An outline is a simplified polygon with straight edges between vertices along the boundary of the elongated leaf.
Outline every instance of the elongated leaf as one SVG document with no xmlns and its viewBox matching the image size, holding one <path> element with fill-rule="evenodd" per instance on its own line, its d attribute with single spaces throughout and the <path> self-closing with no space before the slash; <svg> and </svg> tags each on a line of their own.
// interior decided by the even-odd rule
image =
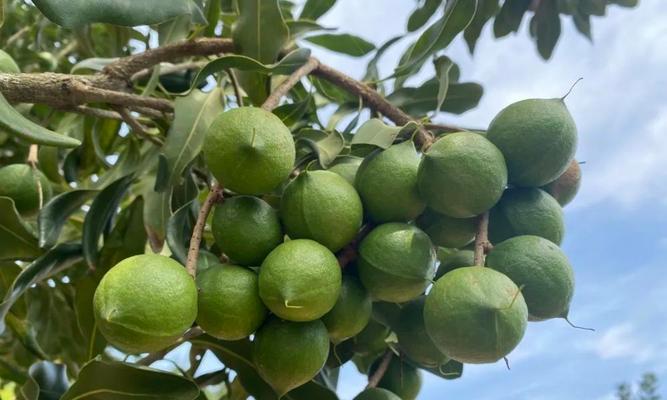
<svg viewBox="0 0 667 400">
<path fill-rule="evenodd" d="M 59 400 L 68 388 L 69 384 L 66 372 L 66 367 L 62 364 L 56 364 L 49 361 L 41 361 L 34 364 L 30 367 L 28 372 L 29 376 L 25 384 L 21 387 L 20 392 L 24 400 Z"/>
<path fill-rule="evenodd" d="M 153 251 L 158 252 L 162 249 L 166 235 L 166 228 L 167 222 L 171 214 L 171 193 L 169 190 L 162 192 L 157 192 L 150 190 L 143 193 L 145 199 L 144 218 L 145 227 L 148 235 L 149 242 Z"/>
<path fill-rule="evenodd" d="M 477 0 L 449 0 L 446 4 L 444 16 L 430 26 L 419 38 L 410 49 L 407 55 L 396 69 L 395 74 L 398 75 L 409 73 L 419 68 L 429 56 L 449 45 L 456 35 L 464 30 L 472 20 L 477 6 Z"/>
<path fill-rule="evenodd" d="M 414 130 L 416 127 L 416 123 L 412 122 L 404 126 L 390 126 L 385 124 L 381 119 L 374 118 L 365 122 L 357 131 L 354 135 L 352 141 L 352 145 L 364 144 L 373 145 L 385 149 L 389 148 L 393 143 L 401 131 L 408 129 Z"/>
<path fill-rule="evenodd" d="M 341 53 L 356 57 L 364 56 L 376 48 L 372 43 L 371 43 L 357 36 L 348 34 L 319 34 L 321 35 L 308 36 L 305 40 L 316 45 L 320 46 L 332 51 Z"/>
<path fill-rule="evenodd" d="M 64 395 L 61 400 L 105 399 L 122 400 L 138 399 L 137 398 L 152 400 L 194 400 L 199 396 L 200 392 L 196 384 L 185 377 L 152 369 L 119 362 L 111 362 L 94 359 L 83 367 L 76 381 Z"/>
<path fill-rule="evenodd" d="M 307 19 L 316 20 L 330 10 L 335 4 L 337 0 L 307 0 L 299 17 L 299 19 Z"/>
<path fill-rule="evenodd" d="M 464 38 L 471 54 L 473 53 L 478 39 L 485 24 L 498 13 L 499 9 L 498 0 L 479 0 L 478 8 L 473 19 L 464 32 Z"/>
<path fill-rule="evenodd" d="M 436 110 L 439 85 L 437 79 L 433 79 L 428 81 L 421 86 L 416 88 L 412 87 L 405 87 L 398 90 L 389 95 L 387 99 L 395 105 L 411 115 L 416 116 L 422 116 Z M 444 111 L 459 114 L 476 107 L 483 93 L 483 89 L 478 83 L 450 83 L 447 92 L 447 96 L 439 111 Z"/>
<path fill-rule="evenodd" d="M 38 218 L 38 224 L 39 246 L 42 248 L 52 247 L 57 241 L 64 224 L 73 213 L 80 209 L 83 204 L 97 193 L 97 190 L 75 190 L 66 192 L 51 199 L 40 212 Z"/>
<path fill-rule="evenodd" d="M 298 20 L 286 20 L 285 22 L 289 29 L 290 35 L 292 39 L 296 38 L 306 33 L 317 31 L 323 31 L 335 30 L 335 28 L 327 28 L 312 20 L 304 19 L 300 19 Z"/>
<path fill-rule="evenodd" d="M 238 0 L 239 16 L 233 32 L 233 38 L 237 51 L 241 54 L 254 59 L 262 63 L 273 63 L 289 37 L 289 31 L 283 19 L 277 0 Z"/>
<path fill-rule="evenodd" d="M 380 80 L 379 71 L 377 66 L 382 55 L 394 44 L 404 37 L 402 36 L 397 36 L 390 39 L 381 46 L 378 49 L 373 57 L 369 62 L 366 69 L 366 73 L 365 80 Z"/>
<path fill-rule="evenodd" d="M 97 22 L 109 23 L 115 25 L 128 26 L 147 25 L 154 24 L 172 19 L 180 15 L 192 15 L 202 19 L 202 12 L 194 1 L 188 0 L 144 0 L 122 1 L 92 0 L 34 0 L 34 4 L 47 18 L 59 25 L 69 28 L 74 28 Z"/>
<path fill-rule="evenodd" d="M 47 145 L 59 147 L 78 147 L 81 143 L 79 140 L 65 136 L 59 134 L 43 127 L 29 120 L 13 108 L 7 101 L 4 96 L 0 92 L 0 126 L 5 128 L 14 133 L 24 140 L 30 143 L 43 145 Z"/>
<path fill-rule="evenodd" d="M 24 223 L 15 207 L 13 200 L 7 197 L 0 197 L 0 244 L 0 260 L 7 260 L 30 259 L 39 255 L 40 253 L 37 243 L 37 239 L 29 226 Z"/>
<path fill-rule="evenodd" d="M 543 59 L 547 60 L 550 58 L 561 33 L 561 27 L 558 6 L 555 2 L 550 2 L 541 2 L 539 7 L 536 12 L 531 23 L 536 23 L 536 37 L 538 50 Z"/>
<path fill-rule="evenodd" d="M 320 164 L 323 168 L 327 168 L 332 161 L 338 156 L 345 146 L 345 142 L 341 134 L 335 131 L 329 133 L 324 131 L 313 129 L 302 129 L 295 137 L 297 145 L 304 145 L 311 149 L 316 154 Z"/>
<path fill-rule="evenodd" d="M 189 241 L 195 221 L 193 206 L 194 202 L 189 202 L 177 210 L 171 217 L 168 222 L 166 239 L 173 256 L 184 265 L 186 263 Z"/>
<path fill-rule="evenodd" d="M 103 70 L 106 66 L 115 61 L 119 58 L 89 58 L 81 61 L 72 67 L 71 72 L 72 74 L 87 70 L 92 71 L 99 72 Z"/>
<path fill-rule="evenodd" d="M 144 202 L 142 197 L 137 197 L 132 203 L 121 212 L 113 229 L 106 238 L 104 245 L 100 253 L 98 265 L 95 271 L 95 275 L 101 278 L 107 271 L 119 262 L 126 258 L 136 255 L 144 253 L 147 237 L 144 227 Z"/>
<path fill-rule="evenodd" d="M 101 236 L 111 219 L 116 213 L 119 203 L 133 179 L 133 175 L 128 175 L 117 180 L 100 192 L 93 202 L 86 216 L 84 221 L 82 237 L 83 253 L 87 262 L 91 267 L 96 265 L 98 254 L 98 243 Z"/>
<path fill-rule="evenodd" d="M 408 20 L 407 29 L 409 32 L 413 32 L 422 27 L 433 15 L 437 9 L 441 4 L 443 0 L 425 0 L 424 3 L 411 14 Z"/>
<path fill-rule="evenodd" d="M 178 183 L 185 168 L 201 151 L 207 129 L 216 117 L 223 111 L 224 107 L 221 98 L 221 89 L 217 88 L 207 94 L 196 89 L 189 96 L 176 98 L 175 107 L 175 118 L 170 128 L 168 136 L 163 148 L 163 152 L 167 165 L 167 173 L 169 178 L 156 181 L 162 183 L 156 190 L 163 191 L 167 186 L 172 186 Z"/>
<path fill-rule="evenodd" d="M 93 297 L 99 281 L 91 275 L 86 275 L 75 282 L 75 292 L 74 305 L 78 327 L 81 334 L 84 338 L 84 345 L 87 350 L 86 361 L 90 360 L 103 351 L 106 345 L 106 341 L 97 328 L 93 307 Z"/>
<path fill-rule="evenodd" d="M 38 282 L 56 273 L 60 270 L 70 265 L 81 258 L 82 247 L 78 244 L 60 244 L 49 251 L 24 268 L 14 281 L 10 289 L 6 294 L 0 306 L 0 333 L 4 331 L 5 327 L 5 317 L 12 306 L 29 287 Z"/>
<path fill-rule="evenodd" d="M 530 0 L 505 0 L 495 19 L 493 28 L 495 37 L 497 38 L 505 36 L 512 32 L 517 32 L 519 28 L 524 15 L 528 10 L 532 1 Z"/>
<path fill-rule="evenodd" d="M 435 110 L 440 110 L 444 102 L 447 95 L 448 90 L 450 83 L 449 81 L 450 71 L 454 64 L 450 58 L 446 56 L 441 56 L 434 60 L 435 67 L 436 71 L 436 76 L 438 80 L 439 85 Z"/>
</svg>

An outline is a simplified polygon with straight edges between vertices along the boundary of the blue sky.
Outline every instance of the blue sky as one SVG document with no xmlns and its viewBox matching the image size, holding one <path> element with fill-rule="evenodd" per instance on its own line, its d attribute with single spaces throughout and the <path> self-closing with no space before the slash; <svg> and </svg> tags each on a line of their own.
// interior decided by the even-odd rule
<svg viewBox="0 0 667 400">
<path fill-rule="evenodd" d="M 558 320 L 530 324 L 525 339 L 510 356 L 511 372 L 502 364 L 467 367 L 463 379 L 446 382 L 426 374 L 420 399 L 583 399 L 612 399 L 615 385 L 624 380 L 636 380 L 644 371 L 655 371 L 663 381 L 663 395 L 667 394 L 667 280 L 665 273 L 667 245 L 667 51 L 667 1 L 643 0 L 637 9 L 610 8 L 607 17 L 593 20 L 594 44 L 577 34 L 569 20 L 562 21 L 564 31 L 551 62 L 542 62 L 527 35 L 525 20 L 521 34 L 496 41 L 487 26 L 472 58 L 460 37 L 445 53 L 461 65 L 462 79 L 482 83 L 486 91 L 479 107 L 461 116 L 441 115 L 438 120 L 476 127 L 485 126 L 501 108 L 516 100 L 533 97 L 561 97 L 577 77 L 585 77 L 566 101 L 578 125 L 580 140 L 577 158 L 583 162 L 583 187 L 578 197 L 566 210 L 567 235 L 563 246 L 576 270 L 577 289 L 571 311 L 573 322 L 598 329 L 594 333 L 571 329 L 565 322 Z M 377 44 L 403 32 L 414 2 L 403 0 L 339 0 L 334 9 L 320 21 L 326 26 L 340 27 L 340 31 L 357 34 Z M 358 78 L 362 76 L 367 59 L 353 59 L 315 49 L 315 55 Z M 343 399 L 350 399 L 365 385 L 365 379 L 351 367 L 344 370 L 340 391 Z M 380 66 L 386 76 L 390 73 L 404 47 L 398 46 L 386 54 Z"/>
</svg>

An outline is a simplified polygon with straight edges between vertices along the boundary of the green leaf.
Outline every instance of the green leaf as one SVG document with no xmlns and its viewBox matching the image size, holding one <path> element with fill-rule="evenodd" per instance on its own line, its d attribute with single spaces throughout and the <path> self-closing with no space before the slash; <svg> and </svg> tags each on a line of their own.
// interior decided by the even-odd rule
<svg viewBox="0 0 667 400">
<path fill-rule="evenodd" d="M 341 53 L 356 57 L 364 56 L 375 49 L 375 46 L 371 43 L 357 36 L 348 34 L 321 34 L 319 35 L 310 36 L 304 39 L 305 40 L 314 44 L 325 48 L 332 51 Z"/>
<path fill-rule="evenodd" d="M 165 239 L 167 222 L 171 214 L 171 191 L 160 192 L 156 192 L 152 190 L 148 190 L 143 193 L 145 200 L 144 216 L 145 214 L 144 222 L 150 245 L 154 252 L 158 252 L 162 249 Z"/>
<path fill-rule="evenodd" d="M 572 15 L 573 21 L 577 30 L 591 41 L 593 40 L 592 35 L 591 28 L 590 15 L 583 15 L 577 12 Z"/>
<path fill-rule="evenodd" d="M 379 75 L 379 71 L 377 65 L 380 59 L 385 52 L 394 44 L 404 37 L 402 36 L 397 36 L 390 39 L 386 42 L 378 49 L 373 57 L 369 62 L 367 66 L 366 71 L 365 80 L 374 80 L 376 81 L 380 79 Z"/>
<path fill-rule="evenodd" d="M 316 20 L 330 10 L 335 4 L 337 0 L 307 0 L 301 13 L 298 19 L 307 19 Z"/>
<path fill-rule="evenodd" d="M 59 134 L 43 127 L 29 120 L 11 106 L 0 92 L 0 126 L 1 126 L 13 132 L 22 139 L 33 144 L 47 145 L 59 147 L 77 147 L 82 143 L 78 140 L 65 136 Z"/>
<path fill-rule="evenodd" d="M 61 400 L 103 399 L 124 400 L 136 399 L 173 400 L 194 400 L 199 396 L 200 392 L 198 387 L 193 381 L 181 376 L 152 369 L 119 362 L 112 362 L 96 359 L 91 361 L 82 368 L 77 379 L 67 392 L 63 396 Z"/>
<path fill-rule="evenodd" d="M 195 201 L 191 201 L 180 208 L 172 215 L 168 222 L 166 236 L 167 243 L 174 257 L 184 265 L 186 262 L 189 243 L 195 221 L 195 214 L 196 210 L 194 209 Z"/>
<path fill-rule="evenodd" d="M 536 24 L 536 33 L 538 50 L 543 59 L 547 60 L 550 58 L 561 33 L 561 26 L 557 3 L 547 1 L 541 3 L 534 16 L 532 21 Z"/>
<path fill-rule="evenodd" d="M 31 229 L 21 218 L 15 207 L 13 200 L 7 197 L 0 197 L 0 244 L 0 260 L 32 259 L 41 253 L 38 246 L 37 239 Z"/>
<path fill-rule="evenodd" d="M 287 103 L 280 106 L 273 110 L 273 113 L 279 117 L 286 126 L 291 127 L 301 120 L 301 119 L 310 109 L 314 114 L 316 108 L 314 100 L 311 96 L 305 97 L 305 99 L 291 103 Z"/>
<path fill-rule="evenodd" d="M 401 61 L 394 74 L 399 75 L 412 72 L 420 68 L 426 59 L 437 51 L 443 49 L 449 45 L 456 35 L 465 29 L 473 19 L 477 5 L 477 0 L 451 0 L 446 3 L 445 10 L 443 17 L 431 25 L 419 38 L 409 50 L 406 57 Z"/>
<path fill-rule="evenodd" d="M 81 258 L 81 253 L 82 247 L 78 244 L 60 244 L 49 251 L 24 268 L 14 281 L 11 287 L 7 292 L 0 306 L 0 333 L 4 331 L 5 327 L 5 317 L 12 306 L 29 287 L 38 282 L 49 277 L 72 264 Z"/>
<path fill-rule="evenodd" d="M 391 103 L 413 116 L 422 116 L 436 110 L 439 87 L 439 82 L 435 79 L 431 79 L 419 87 L 403 87 L 389 95 L 387 98 Z M 483 93 L 483 88 L 478 83 L 450 83 L 447 92 L 447 96 L 440 109 L 442 111 L 459 114 L 476 107 Z"/>
<path fill-rule="evenodd" d="M 500 8 L 499 7 L 498 0 L 479 0 L 478 8 L 473 19 L 464 32 L 464 38 L 471 54 L 473 53 L 478 39 L 484 26 L 485 26 L 487 22 L 497 14 Z"/>
<path fill-rule="evenodd" d="M 71 68 L 70 73 L 74 74 L 82 72 L 89 71 L 101 72 L 105 67 L 113 62 L 118 60 L 118 58 L 89 58 L 81 61 L 76 64 Z"/>
<path fill-rule="evenodd" d="M 505 36 L 512 32 L 517 32 L 520 26 L 523 16 L 530 6 L 532 0 L 505 0 L 495 19 L 493 28 L 495 37 L 498 38 Z"/>
<path fill-rule="evenodd" d="M 75 282 L 74 308 L 75 308 L 77 323 L 81 334 L 84 338 L 84 344 L 86 347 L 86 361 L 90 360 L 103 351 L 106 345 L 106 341 L 97 328 L 93 307 L 93 298 L 98 282 L 91 274 L 87 274 Z"/>
<path fill-rule="evenodd" d="M 122 198 L 133 180 L 133 175 L 129 175 L 119 179 L 112 183 L 100 192 L 93 202 L 84 220 L 82 239 L 83 252 L 86 262 L 91 266 L 95 266 L 98 258 L 98 243 L 101 236 L 104 231 L 117 211 L 118 206 Z"/>
<path fill-rule="evenodd" d="M 147 237 L 144 227 L 144 202 L 142 197 L 137 197 L 132 203 L 121 212 L 113 229 L 105 239 L 104 246 L 100 252 L 98 265 L 95 271 L 96 276 L 101 277 L 111 268 L 119 262 L 126 258 L 136 255 L 144 253 Z"/>
<path fill-rule="evenodd" d="M 443 0 L 425 0 L 423 4 L 414 11 L 410 16 L 408 20 L 407 28 L 408 32 L 413 32 L 422 27 L 433 15 L 441 4 Z"/>
<path fill-rule="evenodd" d="M 28 372 L 29 376 L 26 382 L 20 389 L 20 394 L 24 400 L 59 400 L 69 386 L 65 365 L 61 364 L 56 364 L 49 361 L 41 361 L 34 364 L 30 367 Z"/>
<path fill-rule="evenodd" d="M 450 84 L 449 79 L 450 75 L 450 71 L 454 64 L 450 58 L 446 56 L 441 56 L 434 60 L 436 75 L 439 85 L 435 110 L 440 110 L 446 98 L 448 90 Z"/>
<path fill-rule="evenodd" d="M 242 71 L 246 71 L 261 72 L 266 74 L 289 75 L 308 61 L 310 54 L 310 49 L 300 48 L 289 53 L 279 61 L 273 64 L 263 64 L 252 58 L 241 55 L 230 55 L 224 56 L 210 62 L 199 71 L 192 83 L 191 89 L 196 87 L 203 82 L 210 76 L 216 73 L 232 68 Z"/>
<path fill-rule="evenodd" d="M 285 397 L 288 400 L 309 400 L 313 399 L 322 400 L 338 400 L 338 397 L 335 391 L 323 384 L 315 380 L 313 380 L 305 384 L 290 391 Z"/>
<path fill-rule="evenodd" d="M 98 192 L 97 190 L 80 190 L 75 190 L 63 193 L 51 199 L 41 210 L 38 217 L 39 248 L 49 248 L 56 244 L 59 236 L 64 225 L 72 214 L 81 209 L 81 206 Z"/>
<path fill-rule="evenodd" d="M 606 12 L 606 7 L 609 0 L 580 0 L 578 8 L 583 14 L 588 15 L 601 16 L 605 16 Z"/>
<path fill-rule="evenodd" d="M 100 22 L 123 26 L 150 25 L 169 20 L 181 15 L 190 15 L 201 19 L 202 12 L 194 1 L 188 0 L 162 0 L 158 3 L 148 0 L 119 1 L 97 0 L 34 0 L 34 4 L 46 17 L 57 24 L 67 28 L 75 28 L 96 22 Z"/>
<path fill-rule="evenodd" d="M 162 192 L 167 186 L 172 186 L 178 183 L 184 170 L 201 151 L 207 129 L 213 121 L 224 109 L 221 90 L 217 88 L 208 93 L 195 90 L 187 96 L 175 98 L 175 117 L 168 134 L 163 148 L 163 152 L 167 166 L 167 173 L 168 179 L 162 179 L 163 184 L 155 189 Z"/>
<path fill-rule="evenodd" d="M 238 53 L 254 59 L 262 63 L 273 63 L 288 39 L 289 32 L 281 14 L 277 0 L 238 0 L 239 16 L 233 32 L 233 39 Z"/>
<path fill-rule="evenodd" d="M 414 365 L 439 377 L 444 379 L 451 380 L 457 379 L 461 377 L 463 373 L 464 365 L 456 360 L 451 360 L 443 365 L 437 368 L 426 368 L 422 366 Z M 411 363 L 410 361 L 406 359 L 407 362 Z"/>
<path fill-rule="evenodd" d="M 354 135 L 352 141 L 352 145 L 366 144 L 376 146 L 385 149 L 389 148 L 393 143 L 401 131 L 405 129 L 413 129 L 417 127 L 416 123 L 411 122 L 404 126 L 390 126 L 385 124 L 381 119 L 374 118 L 365 122 L 357 131 Z"/>
<path fill-rule="evenodd" d="M 302 145 L 306 146 L 316 154 L 320 164 L 323 168 L 327 168 L 330 163 L 338 156 L 345 146 L 345 142 L 341 134 L 336 131 L 329 133 L 321 130 L 311 129 L 301 129 L 295 137 L 296 146 Z"/>
<path fill-rule="evenodd" d="M 335 28 L 330 28 L 324 27 L 313 20 L 303 19 L 298 20 L 286 20 L 285 22 L 288 27 L 290 34 L 291 38 L 294 39 L 306 33 L 317 31 L 324 31 L 335 30 Z"/>
</svg>

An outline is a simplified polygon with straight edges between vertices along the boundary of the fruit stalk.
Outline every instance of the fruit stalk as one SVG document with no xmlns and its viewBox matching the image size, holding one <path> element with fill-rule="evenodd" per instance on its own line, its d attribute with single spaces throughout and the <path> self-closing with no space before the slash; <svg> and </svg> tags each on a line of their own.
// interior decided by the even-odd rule
<svg viewBox="0 0 667 400">
<path fill-rule="evenodd" d="M 38 176 L 37 173 L 38 156 L 39 146 L 35 144 L 31 144 L 29 148 L 29 153 L 27 158 L 27 162 L 31 167 L 33 171 L 34 176 L 38 178 L 35 179 L 36 183 L 37 189 L 39 196 L 39 210 L 43 207 L 44 200 L 44 196 L 41 181 Z"/>
<path fill-rule="evenodd" d="M 483 266 L 484 264 L 485 253 L 489 250 L 490 244 L 488 237 L 489 211 L 481 214 L 479 218 L 478 229 L 475 240 L 474 257 L 474 264 L 478 266 Z"/>
<path fill-rule="evenodd" d="M 387 370 L 393 356 L 392 350 L 387 349 L 377 369 L 373 374 L 369 376 L 368 385 L 367 383 L 366 389 L 371 388 L 377 387 L 378 383 L 380 382 Z"/>
<path fill-rule="evenodd" d="M 195 225 L 193 229 L 193 233 L 191 239 L 186 264 L 187 271 L 193 278 L 196 276 L 197 264 L 200 246 L 207 218 L 214 204 L 223 199 L 223 187 L 217 182 L 212 188 L 208 196 L 202 205 Z"/>
</svg>

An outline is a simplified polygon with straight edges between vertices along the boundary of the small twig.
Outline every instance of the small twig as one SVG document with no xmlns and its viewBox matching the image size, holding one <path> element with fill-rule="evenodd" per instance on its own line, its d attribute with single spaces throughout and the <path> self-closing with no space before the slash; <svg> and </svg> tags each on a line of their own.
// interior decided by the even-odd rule
<svg viewBox="0 0 667 400">
<path fill-rule="evenodd" d="M 68 56 L 71 52 L 75 51 L 79 46 L 79 41 L 75 39 L 69 43 L 61 50 L 55 55 L 55 59 L 58 63 Z"/>
<path fill-rule="evenodd" d="M 33 25 L 27 25 L 22 28 L 18 31 L 9 37 L 5 43 L 4 47 L 5 49 L 10 47 L 11 46 L 22 37 L 31 30 L 32 26 Z"/>
<path fill-rule="evenodd" d="M 182 343 L 202 335 L 204 333 L 202 329 L 198 327 L 194 327 L 189 330 L 179 339 L 175 343 L 164 349 L 160 351 L 148 354 L 147 356 L 141 359 L 136 362 L 137 365 L 148 366 L 154 362 L 162 359 L 170 352 L 175 348 L 182 344 Z"/>
<path fill-rule="evenodd" d="M 122 117 L 125 122 L 131 127 L 132 131 L 143 138 L 148 140 L 154 144 L 158 146 L 162 146 L 163 142 L 158 138 L 148 133 L 142 125 L 132 116 L 130 112 L 127 108 L 123 107 L 117 107 L 117 111 Z"/>
<path fill-rule="evenodd" d="M 208 61 L 191 61 L 178 64 L 168 65 L 162 65 L 160 69 L 160 76 L 191 69 L 200 69 L 208 63 Z M 131 76 L 131 80 L 135 81 L 145 77 L 151 74 L 153 70 L 152 66 L 151 68 L 147 68 L 140 71 Z"/>
<path fill-rule="evenodd" d="M 295 71 L 271 93 L 262 105 L 262 108 L 266 110 L 272 110 L 278 106 L 280 101 L 301 79 L 317 69 L 321 65 L 317 59 L 311 57 L 307 62 Z"/>
<path fill-rule="evenodd" d="M 228 75 L 232 84 L 232 85 L 237 102 L 238 107 L 242 107 L 244 106 L 243 97 L 241 93 L 241 89 L 238 81 L 235 74 L 231 69 L 227 69 L 226 72 Z"/>
<path fill-rule="evenodd" d="M 479 216 L 478 228 L 475 239 L 474 254 L 474 264 L 478 266 L 484 266 L 485 259 L 485 253 L 489 251 L 491 245 L 488 239 L 488 234 L 489 212 L 487 211 Z"/>
<path fill-rule="evenodd" d="M 123 117 L 117 112 L 109 110 L 81 105 L 70 108 L 63 109 L 63 111 L 74 112 L 95 117 L 109 119 L 124 121 Z"/>
<path fill-rule="evenodd" d="M 444 132 L 449 132 L 470 131 L 483 131 L 483 129 L 469 128 L 446 124 L 434 123 L 427 123 L 423 126 L 429 130 Z"/>
<path fill-rule="evenodd" d="M 167 114 L 154 109 L 145 107 L 137 106 L 129 106 L 128 108 L 131 110 L 150 117 L 157 118 L 161 118 L 172 114 Z"/>
<path fill-rule="evenodd" d="M 194 278 L 196 276 L 198 256 L 202 238 L 208 216 L 214 204 L 222 200 L 223 198 L 223 189 L 220 184 L 215 184 L 201 207 L 191 238 L 186 263 L 187 272 Z"/>
<path fill-rule="evenodd" d="M 361 229 L 355 238 L 349 243 L 341 250 L 339 252 L 337 256 L 338 261 L 341 268 L 345 268 L 349 264 L 354 261 L 355 261 L 358 256 L 358 245 L 368 233 L 372 230 L 373 226 L 370 224 L 365 224 Z"/>
<path fill-rule="evenodd" d="M 33 173 L 33 178 L 36 182 L 36 184 L 38 191 L 38 199 L 39 209 L 41 210 L 43 206 L 44 198 L 43 189 L 40 178 L 38 172 L 37 166 L 38 162 L 38 152 L 39 148 L 37 144 L 31 144 L 29 148 L 29 152 L 27 162 L 31 166 Z"/>
<path fill-rule="evenodd" d="M 393 355 L 392 351 L 388 349 L 385 353 L 375 372 L 370 376 L 366 388 L 372 388 L 376 387 L 383 377 L 386 372 L 388 368 Z"/>
</svg>

